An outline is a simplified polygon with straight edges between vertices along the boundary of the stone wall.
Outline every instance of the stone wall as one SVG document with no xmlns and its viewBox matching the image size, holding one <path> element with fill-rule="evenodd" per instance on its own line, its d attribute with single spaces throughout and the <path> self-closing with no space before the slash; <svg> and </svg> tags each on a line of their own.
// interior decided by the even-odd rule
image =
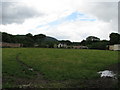
<svg viewBox="0 0 120 90">
<path fill-rule="evenodd" d="M 16 43 L 12 43 L 0 42 L 0 47 L 21 47 L 22 45 L 23 44 Z"/>
</svg>

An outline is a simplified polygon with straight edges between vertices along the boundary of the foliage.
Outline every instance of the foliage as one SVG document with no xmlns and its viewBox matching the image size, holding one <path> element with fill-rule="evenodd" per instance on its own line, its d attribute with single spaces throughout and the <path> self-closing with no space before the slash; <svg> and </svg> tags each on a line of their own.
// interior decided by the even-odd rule
<svg viewBox="0 0 120 90">
<path fill-rule="evenodd" d="M 80 44 L 83 45 L 88 46 L 89 49 L 99 49 L 104 50 L 108 48 L 105 46 L 109 45 L 109 41 L 105 40 L 101 40 L 98 38 L 94 36 L 90 36 L 85 39 L 87 40 L 82 40 Z"/>
<path fill-rule="evenodd" d="M 38 47 L 53 47 L 55 43 L 56 44 L 58 42 L 57 39 L 50 37 L 47 36 L 43 34 L 38 34 L 33 36 L 31 33 L 29 33 L 25 35 L 14 35 L 8 34 L 4 32 L 2 34 L 2 40 L 3 42 L 14 43 L 19 43 L 23 44 L 23 47 L 34 47 L 35 44 L 38 44 Z"/>
<path fill-rule="evenodd" d="M 113 44 L 111 45 L 116 44 L 120 44 L 120 34 L 116 33 L 111 33 L 109 37 L 110 37 L 110 44 Z"/>
<path fill-rule="evenodd" d="M 100 38 L 93 36 L 89 36 L 85 39 L 87 40 L 83 40 L 80 42 L 72 42 L 68 40 L 62 40 L 58 41 L 57 39 L 50 37 L 47 36 L 43 34 L 38 34 L 33 36 L 31 33 L 29 33 L 25 35 L 14 35 L 8 34 L 4 32 L 2 32 L 2 40 L 3 42 L 14 43 L 19 43 L 23 44 L 23 47 L 34 47 L 36 44 L 36 47 L 43 47 L 52 48 L 59 43 L 68 44 L 66 45 L 73 46 L 80 46 L 78 45 L 88 46 L 88 48 L 93 49 L 106 49 L 106 46 L 112 44 L 110 45 L 116 44 L 120 44 L 120 34 L 116 33 L 112 33 L 109 35 L 110 39 L 110 41 L 104 40 L 100 40 Z"/>
<path fill-rule="evenodd" d="M 87 46 L 91 49 L 98 49 L 103 50 L 107 49 L 107 45 L 110 43 L 107 41 L 98 41 L 100 42 L 95 42 Z"/>
<path fill-rule="evenodd" d="M 90 36 L 86 38 L 86 41 L 100 41 L 100 38 L 94 36 Z"/>
<path fill-rule="evenodd" d="M 69 45 L 73 44 L 72 43 L 71 41 L 67 40 L 62 40 L 60 41 L 59 42 L 59 43 L 63 43 Z"/>
</svg>

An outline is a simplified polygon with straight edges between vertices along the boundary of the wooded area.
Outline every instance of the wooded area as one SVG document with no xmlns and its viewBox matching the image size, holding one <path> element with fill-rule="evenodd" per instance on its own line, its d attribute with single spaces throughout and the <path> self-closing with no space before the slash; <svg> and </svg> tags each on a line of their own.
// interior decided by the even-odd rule
<svg viewBox="0 0 120 90">
<path fill-rule="evenodd" d="M 31 35 L 33 34 L 29 33 L 25 35 L 15 35 L 9 34 L 5 32 L 1 32 L 2 37 L 2 41 L 0 42 L 13 43 L 18 43 L 22 44 L 23 47 L 40 47 L 49 48 L 53 48 L 55 44 L 56 45 L 60 43 L 63 43 L 68 45 L 71 46 L 77 46 L 81 45 L 89 47 L 89 49 L 107 49 L 107 47 L 105 46 L 109 45 L 120 44 L 120 34 L 116 33 L 112 33 L 109 35 L 110 39 L 111 40 L 102 40 L 99 38 L 94 36 L 90 36 L 80 42 L 72 42 L 69 40 L 58 40 L 55 38 L 47 36 L 43 34 Z"/>
</svg>

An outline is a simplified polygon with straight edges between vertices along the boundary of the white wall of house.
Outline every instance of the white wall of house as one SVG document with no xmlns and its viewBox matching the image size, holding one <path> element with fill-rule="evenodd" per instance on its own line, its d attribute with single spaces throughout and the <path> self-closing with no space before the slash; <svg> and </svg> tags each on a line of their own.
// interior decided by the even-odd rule
<svg viewBox="0 0 120 90">
<path fill-rule="evenodd" d="M 120 50 L 120 44 L 116 44 L 118 45 L 114 45 L 114 50 Z"/>
<path fill-rule="evenodd" d="M 109 46 L 109 50 L 114 50 L 115 51 L 120 50 L 120 44 L 114 44 L 116 45 L 111 45 Z"/>
<path fill-rule="evenodd" d="M 109 45 L 109 50 L 114 50 L 114 45 Z"/>
</svg>

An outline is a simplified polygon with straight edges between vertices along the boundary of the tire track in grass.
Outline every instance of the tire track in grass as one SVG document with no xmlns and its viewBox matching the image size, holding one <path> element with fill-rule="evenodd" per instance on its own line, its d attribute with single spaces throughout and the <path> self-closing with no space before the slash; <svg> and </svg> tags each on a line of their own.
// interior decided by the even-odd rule
<svg viewBox="0 0 120 90">
<path fill-rule="evenodd" d="M 22 61 L 21 61 L 20 57 L 21 53 L 18 53 L 16 56 L 16 60 L 23 68 L 24 66 L 24 69 L 35 73 L 36 74 L 35 78 L 30 79 L 28 84 L 26 85 L 20 85 L 19 88 L 25 88 L 32 87 L 36 87 L 36 84 L 42 84 L 43 85 L 49 83 L 47 82 L 51 82 L 45 78 L 44 79 L 44 75 L 36 70 L 32 69 L 34 68 L 28 65 Z M 39 85 L 40 88 L 45 88 L 43 86 Z"/>
</svg>

